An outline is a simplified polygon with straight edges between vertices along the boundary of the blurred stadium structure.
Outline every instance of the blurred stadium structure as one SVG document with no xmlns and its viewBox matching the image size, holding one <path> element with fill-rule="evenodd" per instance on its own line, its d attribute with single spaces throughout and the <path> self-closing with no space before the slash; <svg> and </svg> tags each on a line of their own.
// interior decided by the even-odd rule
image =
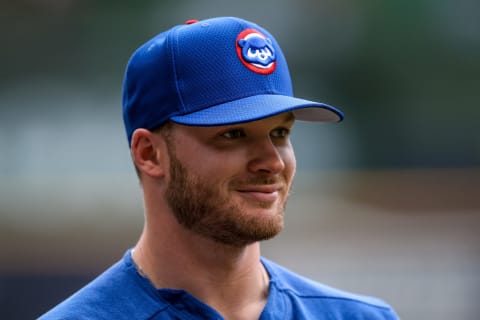
<svg viewBox="0 0 480 320">
<path fill-rule="evenodd" d="M 480 90 L 480 3 L 472 0 L 361 2 L 350 0 L 244 1 L 232 3 L 217 1 L 132 1 L 24 0 L 0 3 L 1 28 L 0 77 L 0 305 L 4 319 L 31 319 L 51 307 L 119 258 L 127 248 L 133 246 L 143 224 L 140 193 L 129 155 L 121 118 L 121 84 L 126 61 L 135 48 L 156 33 L 189 19 L 231 14 L 258 22 L 275 34 L 288 59 L 297 95 L 337 105 L 346 112 L 346 120 L 338 126 L 297 123 L 293 137 L 299 169 L 295 189 L 288 207 L 286 230 L 277 238 L 264 244 L 265 255 L 321 282 L 362 293 L 380 296 L 393 305 L 403 319 L 477 319 L 480 311 L 477 300 L 480 293 Z"/>
</svg>

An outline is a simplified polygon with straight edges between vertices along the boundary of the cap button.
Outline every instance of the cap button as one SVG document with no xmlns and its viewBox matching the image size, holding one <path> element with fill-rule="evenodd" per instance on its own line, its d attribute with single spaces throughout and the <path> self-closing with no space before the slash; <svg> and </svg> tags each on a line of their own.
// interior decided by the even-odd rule
<svg viewBox="0 0 480 320">
<path fill-rule="evenodd" d="M 192 24 L 199 22 L 200 21 L 195 19 L 192 19 L 185 21 L 185 24 L 189 25 Z"/>
</svg>

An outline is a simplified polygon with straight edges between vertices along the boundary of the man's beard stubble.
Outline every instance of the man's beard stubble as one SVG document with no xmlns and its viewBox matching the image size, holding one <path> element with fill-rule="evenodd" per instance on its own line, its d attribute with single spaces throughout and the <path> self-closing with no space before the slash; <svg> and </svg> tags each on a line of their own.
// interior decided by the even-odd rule
<svg viewBox="0 0 480 320">
<path fill-rule="evenodd" d="M 239 247 L 259 241 L 270 239 L 279 233 L 283 227 L 283 215 L 284 207 L 278 208 L 279 212 L 270 215 L 260 215 L 250 214 L 237 205 L 229 203 L 230 199 L 218 193 L 218 186 L 212 184 L 189 172 L 175 156 L 174 148 L 169 147 L 170 160 L 170 181 L 166 191 L 166 198 L 178 222 L 187 229 L 207 238 L 223 244 Z M 273 183 L 272 179 L 267 177 L 258 177 L 246 182 L 250 185 Z M 270 204 L 257 203 L 260 208 L 270 207 Z"/>
</svg>

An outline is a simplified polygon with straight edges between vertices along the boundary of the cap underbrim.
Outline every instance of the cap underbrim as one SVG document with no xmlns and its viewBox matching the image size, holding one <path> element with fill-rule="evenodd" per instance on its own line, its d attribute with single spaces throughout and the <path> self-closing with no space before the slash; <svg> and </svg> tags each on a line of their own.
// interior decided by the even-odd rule
<svg viewBox="0 0 480 320">
<path fill-rule="evenodd" d="M 342 121 L 344 117 L 343 112 L 336 108 L 329 105 L 302 99 L 289 96 L 270 94 L 252 96 L 206 108 L 189 114 L 171 117 L 170 120 L 180 124 L 196 126 L 217 126 L 254 121 L 269 117 L 286 112 L 293 112 L 297 120 L 320 122 L 338 122 Z"/>
</svg>

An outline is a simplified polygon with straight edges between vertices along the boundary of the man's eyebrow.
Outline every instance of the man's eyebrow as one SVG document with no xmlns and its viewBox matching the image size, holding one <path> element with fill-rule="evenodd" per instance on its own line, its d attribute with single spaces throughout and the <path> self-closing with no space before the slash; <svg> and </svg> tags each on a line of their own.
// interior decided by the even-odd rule
<svg viewBox="0 0 480 320">
<path fill-rule="evenodd" d="M 293 112 L 289 112 L 285 114 L 284 122 L 289 122 L 295 120 L 295 116 L 294 116 Z"/>
</svg>

